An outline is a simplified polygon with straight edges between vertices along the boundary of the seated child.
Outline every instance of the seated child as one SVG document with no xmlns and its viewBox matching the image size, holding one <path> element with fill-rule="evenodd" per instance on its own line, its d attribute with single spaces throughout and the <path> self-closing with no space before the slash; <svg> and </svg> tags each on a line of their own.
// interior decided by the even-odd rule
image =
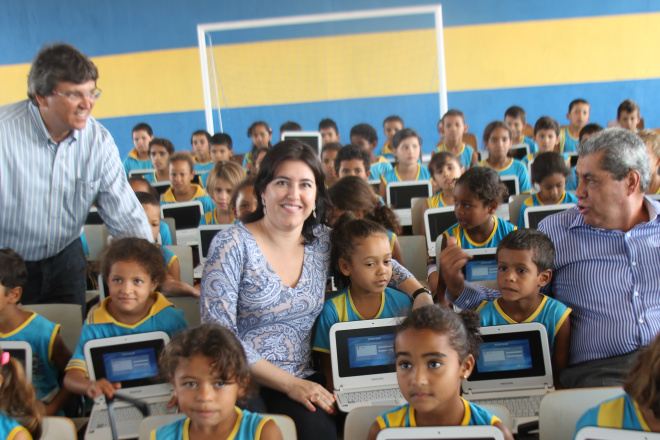
<svg viewBox="0 0 660 440">
<path fill-rule="evenodd" d="M 193 161 L 189 154 L 185 152 L 177 152 L 170 156 L 169 165 L 169 171 L 171 186 L 161 197 L 161 204 L 165 204 L 189 201 L 201 201 L 203 208 L 205 214 L 214 210 L 215 206 L 212 199 L 206 193 L 200 185 L 191 183 L 191 181 L 195 174 L 193 168 Z"/>
<path fill-rule="evenodd" d="M 478 405 L 467 401 L 461 397 L 461 382 L 469 377 L 474 367 L 481 343 L 479 332 L 478 317 L 474 312 L 464 311 L 459 315 L 450 308 L 432 305 L 426 305 L 411 312 L 397 329 L 394 344 L 398 385 L 408 404 L 382 414 L 372 425 L 367 438 L 373 440 L 382 429 L 389 428 L 425 426 L 458 426 L 493 425 L 500 429 L 507 440 L 513 440 L 513 436 L 500 420 Z"/>
<path fill-rule="evenodd" d="M 401 233 L 401 227 L 398 218 L 392 209 L 379 201 L 369 184 L 361 178 L 353 176 L 349 176 L 339 180 L 336 185 L 328 190 L 328 195 L 332 203 L 332 213 L 333 225 L 344 212 L 351 212 L 359 219 L 367 219 L 375 222 L 386 228 L 393 258 L 404 266 L 401 247 L 396 235 Z"/>
<path fill-rule="evenodd" d="M 361 178 L 366 181 L 370 179 L 371 172 L 370 169 L 370 154 L 361 148 L 352 144 L 348 144 L 339 150 L 335 159 L 334 165 L 337 176 L 341 179 L 341 178 L 349 176 L 356 176 Z"/>
<path fill-rule="evenodd" d="M 641 118 L 640 113 L 640 109 L 637 103 L 630 99 L 625 99 L 619 106 L 617 110 L 617 122 L 620 127 L 631 131 L 635 133 L 637 132 L 637 127 L 639 124 Z"/>
<path fill-rule="evenodd" d="M 282 135 L 285 132 L 289 132 L 302 131 L 302 126 L 298 123 L 294 121 L 287 121 L 281 125 L 279 130 L 280 134 L 280 140 Z"/>
<path fill-rule="evenodd" d="M 594 123 L 590 123 L 590 124 L 585 125 L 581 131 L 580 132 L 580 142 L 597 133 L 601 131 L 603 131 L 603 127 L 598 124 Z"/>
<path fill-rule="evenodd" d="M 579 135 L 582 128 L 589 122 L 590 116 L 590 105 L 585 99 L 575 99 L 570 103 L 567 118 L 570 122 L 568 127 L 562 128 L 559 135 L 559 147 L 558 152 L 563 153 L 576 152 L 579 139 Z"/>
<path fill-rule="evenodd" d="M 462 168 L 466 169 L 477 164 L 478 160 L 477 152 L 463 141 L 463 134 L 467 132 L 469 126 L 465 122 L 465 115 L 461 110 L 450 109 L 443 116 L 440 122 L 442 124 L 444 137 L 442 141 L 438 143 L 434 152 L 448 152 L 459 157 Z"/>
<path fill-rule="evenodd" d="M 527 322 L 538 322 L 546 327 L 552 359 L 553 374 L 557 383 L 562 370 L 568 367 L 570 335 L 570 309 L 560 302 L 540 293 L 540 289 L 551 282 L 555 251 L 553 243 L 543 232 L 531 229 L 521 229 L 512 232 L 502 239 L 497 249 L 498 274 L 497 283 L 501 296 L 493 301 L 483 301 L 477 309 L 481 326 L 503 325 Z"/>
<path fill-rule="evenodd" d="M 232 139 L 228 134 L 222 133 L 216 133 L 211 137 L 210 146 L 210 153 L 211 159 L 214 164 L 220 161 L 229 161 L 233 156 L 233 143 Z"/>
<path fill-rule="evenodd" d="M 627 379 L 623 386 L 624 394 L 619 397 L 606 401 L 588 411 L 581 417 L 576 426 L 575 433 L 585 426 L 593 426 L 651 432 L 660 432 L 660 396 L 657 384 L 660 383 L 660 370 L 658 366 L 660 359 L 660 335 L 658 335 L 651 344 L 640 353 L 628 374 Z"/>
<path fill-rule="evenodd" d="M 254 191 L 254 179 L 246 178 L 237 186 L 230 202 L 236 222 L 243 222 L 245 218 L 244 216 L 255 211 L 258 207 L 258 203 Z"/>
<path fill-rule="evenodd" d="M 174 145 L 168 139 L 162 138 L 153 138 L 149 144 L 149 153 L 153 167 L 156 171 L 153 173 L 143 175 L 144 177 L 149 183 L 164 182 L 170 182 L 169 169 L 169 158 L 175 151 Z"/>
<path fill-rule="evenodd" d="M 211 157 L 210 150 L 211 135 L 206 130 L 196 130 L 191 137 L 191 147 L 195 154 L 193 158 L 195 163 L 194 166 L 194 170 L 196 174 L 201 175 L 210 171 L 214 164 Z"/>
<path fill-rule="evenodd" d="M 254 159 L 251 165 L 251 167 L 247 174 L 255 179 L 257 176 L 262 162 L 269 150 L 269 147 L 261 147 L 256 150 L 253 157 Z"/>
<path fill-rule="evenodd" d="M 318 127 L 318 130 L 321 134 L 322 138 L 322 145 L 324 146 L 329 143 L 340 143 L 340 136 L 338 132 L 338 128 L 336 123 L 332 119 L 326 118 L 321 120 Z"/>
<path fill-rule="evenodd" d="M 404 123 L 401 117 L 393 115 L 386 118 L 383 123 L 383 128 L 386 140 L 380 153 L 380 155 L 388 159 L 393 159 L 395 158 L 392 147 L 392 139 L 396 133 L 404 128 Z"/>
<path fill-rule="evenodd" d="M 64 343 L 60 335 L 60 325 L 53 323 L 34 312 L 19 308 L 23 286 L 27 283 L 28 275 L 24 260 L 15 252 L 8 248 L 0 249 L 0 341 L 26 341 L 31 345 L 33 353 L 32 367 L 32 381 L 36 398 L 45 403 L 45 415 L 57 415 L 68 401 L 70 395 L 65 389 L 60 389 L 58 381 L 58 374 L 64 370 L 71 357 L 71 352 Z"/>
<path fill-rule="evenodd" d="M 420 163 L 422 139 L 413 129 L 405 128 L 396 133 L 393 139 L 392 147 L 397 160 L 397 164 L 392 170 L 381 175 L 380 192 L 380 196 L 386 200 L 386 194 L 387 184 L 393 182 L 409 181 L 430 180 L 431 176 L 426 168 L 422 167 Z"/>
<path fill-rule="evenodd" d="M 527 124 L 526 119 L 526 112 L 520 106 L 512 106 L 506 110 L 504 121 L 510 128 L 511 132 L 511 146 L 519 146 L 524 144 L 528 145 L 530 154 L 537 151 L 537 147 L 532 138 L 526 137 L 524 136 L 523 131 Z"/>
<path fill-rule="evenodd" d="M 207 323 L 195 328 L 186 330 L 175 336 L 162 352 L 159 362 L 160 372 L 168 377 L 173 386 L 180 412 L 185 413 L 188 417 L 153 430 L 150 438 L 154 440 L 186 439 L 193 440 L 212 438 L 220 440 L 241 439 L 282 440 L 282 435 L 274 419 L 236 407 L 236 402 L 247 396 L 251 390 L 253 385 L 248 364 L 242 345 L 230 330 L 215 324 Z M 199 409 L 200 405 L 209 407 L 210 415 Z"/>
<path fill-rule="evenodd" d="M 341 149 L 342 145 L 338 143 L 328 143 L 322 147 L 321 155 L 321 159 L 325 175 L 325 182 L 327 187 L 330 187 L 334 185 L 338 179 L 334 164 L 336 156 Z"/>
<path fill-rule="evenodd" d="M 365 123 L 361 123 L 351 128 L 350 135 L 350 143 L 356 145 L 361 148 L 369 154 L 370 158 L 370 178 L 374 180 L 380 180 L 380 177 L 387 172 L 392 170 L 393 168 L 389 161 L 384 156 L 376 156 L 374 153 L 378 143 L 378 138 L 376 130 L 370 125 Z"/>
<path fill-rule="evenodd" d="M 128 179 L 129 184 L 135 193 L 140 192 L 145 192 L 153 195 L 159 201 L 159 194 L 143 176 L 139 175 L 134 175 Z M 172 239 L 171 232 L 168 225 L 161 218 L 159 232 L 159 237 L 156 241 L 164 246 L 172 245 Z"/>
<path fill-rule="evenodd" d="M 247 135 L 251 139 L 253 144 L 250 153 L 248 153 L 244 156 L 243 167 L 251 174 L 256 174 L 253 169 L 254 159 L 256 157 L 256 153 L 259 148 L 271 148 L 272 131 L 271 127 L 264 121 L 256 121 L 248 128 Z"/>
<path fill-rule="evenodd" d="M 9 352 L 4 352 L 0 346 L 0 437 L 9 440 L 29 440 L 41 438 L 42 430 L 42 417 L 39 406 L 35 398 L 35 393 L 33 388 L 26 378 L 23 365 L 17 360 L 11 357 Z M 21 418 L 21 424 L 13 418 Z"/>
<path fill-rule="evenodd" d="M 154 138 L 152 129 L 147 123 L 140 123 L 132 128 L 132 136 L 135 148 L 129 152 L 128 156 L 123 161 L 123 165 L 128 178 L 130 171 L 135 170 L 148 169 L 153 168 L 149 153 L 149 141 Z"/>
<path fill-rule="evenodd" d="M 339 294 L 326 301 L 319 317 L 313 348 L 321 353 L 322 370 L 326 378 L 326 387 L 330 392 L 334 391 L 332 376 L 329 335 L 331 327 L 334 323 L 371 319 L 405 316 L 412 307 L 412 301 L 409 296 L 392 288 L 387 287 L 392 276 L 392 256 L 390 244 L 386 229 L 373 221 L 356 219 L 353 214 L 344 214 L 333 228 L 331 259 L 335 278 L 341 278 L 342 284 L 346 286 Z"/>
<path fill-rule="evenodd" d="M 228 224 L 235 223 L 235 218 L 230 203 L 236 188 L 246 177 L 245 173 L 241 166 L 234 162 L 230 161 L 222 161 L 215 164 L 211 171 L 208 173 L 207 190 L 215 205 L 215 210 L 208 212 L 200 219 L 200 225 L 209 225 Z"/>
<path fill-rule="evenodd" d="M 577 203 L 577 197 L 572 193 L 566 191 L 567 178 L 571 171 L 564 157 L 558 153 L 552 152 L 545 152 L 539 154 L 531 165 L 532 177 L 532 181 L 538 192 L 525 199 L 522 204 L 517 222 L 518 227 L 524 227 L 524 213 L 528 207 L 556 204 L 573 203 Z"/>
<path fill-rule="evenodd" d="M 114 390 L 120 388 L 120 383 L 111 383 L 105 378 L 93 381 L 89 378 L 84 353 L 84 346 L 87 341 L 100 338 L 158 331 L 164 331 L 171 337 L 179 331 L 188 327 L 182 311 L 177 309 L 161 294 L 155 290 L 157 286 L 166 276 L 166 268 L 163 262 L 163 256 L 156 246 L 144 239 L 134 238 L 114 239 L 102 259 L 101 270 L 104 280 L 108 286 L 108 295 L 96 310 L 90 313 L 84 325 L 75 351 L 66 369 L 64 385 L 70 392 L 85 395 L 92 399 L 104 395 L 110 398 L 114 396 Z"/>
<path fill-rule="evenodd" d="M 651 179 L 646 194 L 660 194 L 660 176 L 658 173 L 660 166 L 660 134 L 657 132 L 649 130 L 642 130 L 637 134 L 645 144 L 650 161 L 651 169 Z"/>
<path fill-rule="evenodd" d="M 527 167 L 519 161 L 508 156 L 509 151 L 511 147 L 511 141 L 512 131 L 506 123 L 499 121 L 495 121 L 488 124 L 484 132 L 483 141 L 485 146 L 489 153 L 488 158 L 478 163 L 478 166 L 489 167 L 493 169 L 501 176 L 513 175 L 518 177 L 520 193 L 527 193 L 531 192 L 531 186 Z"/>
</svg>

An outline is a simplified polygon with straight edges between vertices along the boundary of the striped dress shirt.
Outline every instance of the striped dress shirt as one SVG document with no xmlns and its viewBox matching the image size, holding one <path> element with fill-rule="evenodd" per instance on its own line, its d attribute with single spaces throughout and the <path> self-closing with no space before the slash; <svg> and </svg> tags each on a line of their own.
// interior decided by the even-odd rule
<svg viewBox="0 0 660 440">
<path fill-rule="evenodd" d="M 660 216 L 660 203 L 645 198 L 644 205 L 649 214 L 649 221 L 637 225 L 627 232 L 594 228 L 585 223 L 582 215 L 574 208 L 548 217 L 540 223 L 539 229 L 547 234 L 554 243 L 556 251 L 550 295 L 572 309 L 571 323 L 570 365 L 622 355 L 650 344 L 660 329 Z M 465 289 L 455 303 L 462 308 L 476 308 L 483 299 L 493 300 L 501 294 L 497 291 L 466 283 Z"/>
<path fill-rule="evenodd" d="M 73 130 L 70 136 L 58 143 L 52 140 L 37 107 L 28 100 L 0 107 L 0 247 L 11 247 L 29 262 L 54 256 L 79 237 L 88 213 L 94 202 L 111 235 L 115 237 L 137 236 L 153 241 L 152 234 L 145 214 L 127 181 L 115 143 L 107 130 L 90 116 L 83 130 Z"/>
</svg>

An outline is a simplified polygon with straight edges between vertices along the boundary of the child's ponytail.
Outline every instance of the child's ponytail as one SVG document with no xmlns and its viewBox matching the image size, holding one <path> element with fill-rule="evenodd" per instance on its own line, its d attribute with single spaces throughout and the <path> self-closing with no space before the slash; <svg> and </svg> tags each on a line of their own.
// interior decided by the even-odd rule
<svg viewBox="0 0 660 440">
<path fill-rule="evenodd" d="M 371 220 L 379 224 L 398 235 L 401 235 L 401 231 L 402 229 L 398 218 L 395 213 L 390 207 L 386 205 L 378 204 L 375 208 L 373 212 L 365 215 L 365 219 Z"/>
<path fill-rule="evenodd" d="M 12 417 L 22 419 L 23 424 L 30 433 L 34 439 L 41 438 L 42 428 L 41 424 L 42 418 L 32 385 L 28 382 L 22 364 L 15 359 L 10 357 L 8 351 L 2 354 L 2 364 L 0 367 L 0 374 L 3 378 L 2 385 L 0 385 L 0 411 Z"/>
</svg>

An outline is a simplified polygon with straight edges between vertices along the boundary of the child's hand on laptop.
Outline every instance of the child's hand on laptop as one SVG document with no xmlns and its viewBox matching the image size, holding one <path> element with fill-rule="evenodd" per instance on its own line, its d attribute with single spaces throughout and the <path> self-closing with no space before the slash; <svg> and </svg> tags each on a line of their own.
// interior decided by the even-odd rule
<svg viewBox="0 0 660 440">
<path fill-rule="evenodd" d="M 94 399 L 103 395 L 109 398 L 113 397 L 116 389 L 121 389 L 121 383 L 117 382 L 113 383 L 109 382 L 107 379 L 103 378 L 96 381 L 91 381 L 87 388 L 85 393 L 89 398 Z"/>
<path fill-rule="evenodd" d="M 446 246 L 441 252 L 439 256 L 439 267 L 447 289 L 456 297 L 460 296 L 464 288 L 465 280 L 462 269 L 472 257 L 461 249 L 458 245 L 455 237 L 448 237 Z M 444 292 L 437 293 L 444 296 Z"/>
</svg>

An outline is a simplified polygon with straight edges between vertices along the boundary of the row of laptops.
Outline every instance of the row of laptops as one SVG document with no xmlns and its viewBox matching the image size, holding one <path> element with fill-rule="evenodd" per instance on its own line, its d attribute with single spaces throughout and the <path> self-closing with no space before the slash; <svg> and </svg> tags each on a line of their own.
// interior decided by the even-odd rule
<svg viewBox="0 0 660 440">
<path fill-rule="evenodd" d="M 497 428 L 493 426 L 471 426 L 467 427 L 427 427 L 401 428 L 387 428 L 379 432 L 375 440 L 497 440 L 504 439 L 503 433 Z M 641 431 L 624 430 L 611 428 L 593 427 L 584 427 L 575 435 L 575 440 L 660 440 L 660 434 Z"/>
<path fill-rule="evenodd" d="M 481 328 L 482 344 L 477 361 L 471 376 L 462 382 L 463 397 L 467 400 L 479 404 L 499 404 L 507 408 L 512 416 L 515 430 L 519 424 L 538 420 L 540 398 L 546 393 L 554 389 L 549 344 L 545 327 L 539 323 L 526 323 L 522 324 L 487 327 Z M 396 363 L 394 349 L 395 330 L 400 318 L 388 318 L 375 320 L 344 322 L 333 325 L 330 331 L 331 357 L 334 388 L 339 409 L 346 412 L 361 406 L 402 405 L 406 402 L 398 387 L 396 375 Z"/>
</svg>

